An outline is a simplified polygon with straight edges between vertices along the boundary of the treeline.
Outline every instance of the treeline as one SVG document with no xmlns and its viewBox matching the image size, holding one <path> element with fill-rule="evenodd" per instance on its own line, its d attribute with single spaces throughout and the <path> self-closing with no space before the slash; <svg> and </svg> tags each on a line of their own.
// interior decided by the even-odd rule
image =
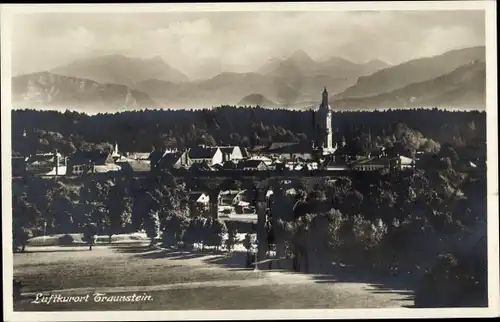
<svg viewBox="0 0 500 322">
<path fill-rule="evenodd" d="M 243 145 L 248 147 L 267 144 L 271 142 L 312 142 L 315 138 L 313 113 L 309 111 L 293 111 L 281 109 L 239 108 L 232 106 L 223 106 L 208 110 L 152 110 L 106 114 L 89 115 L 68 111 L 63 113 L 51 111 L 18 110 L 12 111 L 12 128 L 13 148 L 14 152 L 47 151 L 56 147 L 65 152 L 95 148 L 100 149 L 109 149 L 111 144 L 118 143 L 122 151 L 148 152 L 154 148 L 182 148 L 196 144 L 227 145 Z M 449 143 L 459 147 L 486 141 L 486 112 L 463 112 L 422 109 L 416 110 L 392 110 L 380 112 L 336 112 L 333 116 L 333 129 L 335 139 L 339 141 L 343 137 L 354 145 L 360 145 L 360 149 L 368 149 L 370 145 L 387 141 L 387 137 L 396 135 L 401 124 L 419 133 L 425 138 L 442 144 Z M 23 136 L 25 130 L 27 135 Z"/>
</svg>

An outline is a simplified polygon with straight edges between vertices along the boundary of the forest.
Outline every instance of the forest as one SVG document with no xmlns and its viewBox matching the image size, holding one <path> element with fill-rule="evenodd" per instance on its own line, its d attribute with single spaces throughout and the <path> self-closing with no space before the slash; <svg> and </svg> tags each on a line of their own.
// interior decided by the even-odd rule
<svg viewBox="0 0 500 322">
<path fill-rule="evenodd" d="M 441 305 L 455 305 L 459 294 L 486 294 L 486 230 L 481 228 L 486 221 L 486 172 L 483 164 L 486 157 L 486 114 L 479 112 L 451 112 L 435 110 L 398 110 L 383 112 L 350 112 L 334 113 L 334 131 L 360 150 L 368 150 L 376 145 L 400 144 L 410 153 L 424 149 L 432 156 L 422 160 L 417 169 L 391 172 L 361 173 L 355 178 L 342 178 L 334 182 L 324 180 L 309 190 L 300 182 L 284 183 L 271 199 L 271 219 L 266 224 L 269 235 L 269 242 L 276 245 L 277 256 L 291 258 L 295 271 L 310 272 L 332 259 L 358 266 L 385 271 L 396 265 L 401 271 L 424 274 L 426 283 L 419 283 L 419 289 L 425 289 L 426 296 L 416 296 L 420 301 L 439 291 L 448 294 L 439 298 Z M 200 214 L 191 207 L 188 201 L 189 187 L 167 173 L 161 177 L 152 176 L 145 182 L 129 177 L 85 177 L 76 182 L 62 177 L 55 180 L 33 177 L 13 180 L 13 232 L 15 246 L 23 244 L 17 239 L 44 234 L 83 232 L 89 222 L 95 223 L 97 234 L 111 235 L 144 229 L 152 241 L 159 237 L 166 243 L 184 245 L 200 242 L 208 246 L 221 247 L 223 233 L 228 233 L 227 250 L 231 248 L 237 228 Z M 312 113 L 254 108 L 220 107 L 213 110 L 195 111 L 149 111 L 91 116 L 70 112 L 13 111 L 13 152 L 24 154 L 56 149 L 69 153 L 82 149 L 107 149 L 116 141 L 123 151 L 148 151 L 152 148 L 184 147 L 203 142 L 209 144 L 243 144 L 249 146 L 275 141 L 312 140 Z M 477 247 L 463 236 L 478 231 L 483 237 Z"/>
<path fill-rule="evenodd" d="M 39 152 L 53 152 L 54 148 L 67 155 L 78 150 L 109 150 L 114 143 L 118 143 L 121 151 L 132 152 L 149 152 L 153 149 L 175 148 L 182 149 L 196 144 L 219 145 L 241 145 L 249 147 L 277 142 L 312 142 L 314 138 L 314 114 L 310 111 L 293 111 L 282 109 L 273 110 L 256 107 L 221 106 L 210 110 L 149 110 L 108 114 L 89 115 L 68 111 L 64 113 L 53 111 L 18 110 L 12 111 L 12 147 L 14 152 L 24 155 Z M 370 150 L 374 144 L 392 144 L 395 140 L 394 135 L 400 135 L 403 130 L 410 129 L 416 135 L 426 138 L 428 149 L 435 150 L 434 145 L 447 143 L 460 147 L 473 144 L 478 147 L 486 141 L 486 112 L 466 112 L 446 111 L 435 109 L 416 109 L 412 110 L 391 110 L 380 112 L 333 112 L 333 128 L 334 140 L 341 141 L 344 137 L 349 146 L 357 150 Z M 414 142 L 408 146 L 413 149 L 424 143 L 420 138 L 406 137 L 405 140 Z"/>
</svg>

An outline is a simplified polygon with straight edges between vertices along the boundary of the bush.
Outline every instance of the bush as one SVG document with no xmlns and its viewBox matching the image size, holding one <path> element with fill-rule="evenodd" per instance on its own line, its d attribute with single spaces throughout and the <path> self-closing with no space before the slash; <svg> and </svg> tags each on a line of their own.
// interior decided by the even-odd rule
<svg viewBox="0 0 500 322">
<path fill-rule="evenodd" d="M 381 219 L 377 219 L 373 222 L 365 220 L 362 216 L 358 215 L 354 217 L 353 230 L 356 240 L 363 248 L 367 250 L 376 247 L 387 233 L 387 226 Z"/>
</svg>

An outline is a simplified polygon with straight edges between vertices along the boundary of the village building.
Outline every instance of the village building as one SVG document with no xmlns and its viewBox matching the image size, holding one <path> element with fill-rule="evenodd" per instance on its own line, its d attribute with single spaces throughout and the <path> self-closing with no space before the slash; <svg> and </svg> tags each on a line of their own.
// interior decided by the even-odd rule
<svg viewBox="0 0 500 322">
<path fill-rule="evenodd" d="M 187 156 L 192 163 L 200 163 L 205 162 L 211 166 L 215 164 L 220 164 L 224 161 L 223 158 L 223 154 L 220 148 L 216 147 L 204 146 L 198 146 L 188 150 Z"/>
<path fill-rule="evenodd" d="M 189 202 L 193 205 L 195 205 L 199 209 L 208 210 L 209 206 L 210 199 L 209 195 L 202 192 L 196 191 L 194 191 L 189 193 Z"/>
<path fill-rule="evenodd" d="M 267 166 L 271 166 L 274 162 L 271 158 L 264 156 L 260 156 L 256 155 L 249 158 L 246 160 L 259 160 L 264 162 Z"/>
<path fill-rule="evenodd" d="M 415 164 L 415 160 L 411 158 L 404 156 L 399 156 L 395 157 L 376 157 L 368 158 L 360 160 L 353 161 L 350 165 L 350 169 L 357 171 L 378 171 L 386 169 L 392 170 L 394 169 L 401 170 L 414 168 Z"/>
<path fill-rule="evenodd" d="M 251 190 L 227 190 L 219 192 L 218 201 L 218 205 L 219 211 L 229 213 L 234 212 L 238 214 L 244 213 L 248 213 L 252 211 L 251 201 L 252 197 L 251 194 Z"/>
<path fill-rule="evenodd" d="M 216 168 L 217 165 L 211 166 L 208 162 L 204 161 L 200 162 L 194 163 L 189 167 L 189 171 L 196 171 L 194 172 L 203 171 L 214 171 L 218 170 Z"/>
<path fill-rule="evenodd" d="M 214 168 L 215 166 L 217 170 L 225 171 L 232 170 L 236 170 L 238 166 L 238 162 L 236 162 L 232 160 L 224 162 L 223 161 L 222 165 L 215 165 Z"/>
<path fill-rule="evenodd" d="M 40 176 L 52 176 L 65 175 L 67 171 L 66 160 L 59 152 L 56 151 L 51 153 L 41 153 L 24 157 L 18 156 L 12 158 L 13 164 L 13 170 L 12 168 L 13 175 L 24 175 L 28 174 Z"/>
<path fill-rule="evenodd" d="M 246 149 L 238 146 L 215 146 L 221 150 L 223 158 L 222 157 L 222 162 L 237 160 L 240 160 L 248 158 L 248 153 Z"/>
<path fill-rule="evenodd" d="M 407 169 L 414 168 L 415 166 L 415 160 L 411 158 L 404 156 L 400 155 L 393 159 L 394 160 L 395 158 L 395 166 L 400 169 Z"/>
<path fill-rule="evenodd" d="M 274 142 L 266 146 L 261 145 L 252 147 L 251 152 L 253 156 L 261 156 L 273 159 L 279 159 L 284 161 L 309 160 L 313 160 L 321 156 L 333 154 L 337 149 L 337 144 L 334 140 L 332 126 L 332 111 L 328 101 L 328 93 L 325 86 L 322 96 L 322 100 L 317 112 L 313 112 L 313 128 L 315 137 L 313 144 L 306 142 Z"/>
<path fill-rule="evenodd" d="M 179 169 L 185 166 L 189 167 L 192 163 L 188 156 L 188 152 L 186 151 L 170 152 L 172 151 L 154 151 L 150 153 L 149 158 L 150 168 L 152 172 L 168 171 L 172 169 Z"/>
<path fill-rule="evenodd" d="M 144 160 L 138 160 L 123 158 L 123 157 L 119 159 L 114 162 L 121 167 L 121 171 L 124 172 L 130 173 L 145 172 L 150 172 L 151 170 L 151 163 Z"/>
<path fill-rule="evenodd" d="M 249 171 L 264 171 L 269 170 L 269 168 L 264 161 L 260 160 L 245 160 L 238 162 L 237 167 L 238 170 Z"/>
<path fill-rule="evenodd" d="M 142 161 L 148 162 L 150 161 L 149 158 L 151 154 L 151 152 L 125 152 L 121 154 L 128 159 Z"/>
<path fill-rule="evenodd" d="M 379 171 L 385 169 L 389 169 L 391 166 L 391 159 L 387 158 L 371 158 L 373 159 L 369 159 L 357 160 L 355 161 L 350 164 L 350 168 L 355 171 Z"/>
<path fill-rule="evenodd" d="M 111 153 L 111 156 L 113 159 L 115 161 L 121 158 L 122 157 L 119 151 L 118 147 L 118 143 L 115 143 L 115 144 Z"/>
<path fill-rule="evenodd" d="M 121 167 L 115 164 L 112 155 L 113 154 L 109 152 L 91 151 L 78 151 L 68 158 L 67 165 L 67 175 L 81 175 L 95 173 L 104 173 L 112 171 L 120 171 Z"/>
</svg>

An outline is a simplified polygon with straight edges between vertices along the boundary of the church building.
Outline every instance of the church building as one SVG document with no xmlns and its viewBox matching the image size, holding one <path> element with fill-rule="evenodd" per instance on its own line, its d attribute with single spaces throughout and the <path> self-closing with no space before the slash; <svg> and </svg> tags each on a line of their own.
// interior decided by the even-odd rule
<svg viewBox="0 0 500 322">
<path fill-rule="evenodd" d="M 304 142 L 274 142 L 267 146 L 254 148 L 251 152 L 255 155 L 261 155 L 273 158 L 278 158 L 282 160 L 295 161 L 309 161 L 320 158 L 324 156 L 333 155 L 337 149 L 337 143 L 334 142 L 332 126 L 332 112 L 328 100 L 328 93 L 325 86 L 322 95 L 322 100 L 318 110 L 312 111 L 313 127 L 314 136 L 312 144 Z"/>
</svg>

